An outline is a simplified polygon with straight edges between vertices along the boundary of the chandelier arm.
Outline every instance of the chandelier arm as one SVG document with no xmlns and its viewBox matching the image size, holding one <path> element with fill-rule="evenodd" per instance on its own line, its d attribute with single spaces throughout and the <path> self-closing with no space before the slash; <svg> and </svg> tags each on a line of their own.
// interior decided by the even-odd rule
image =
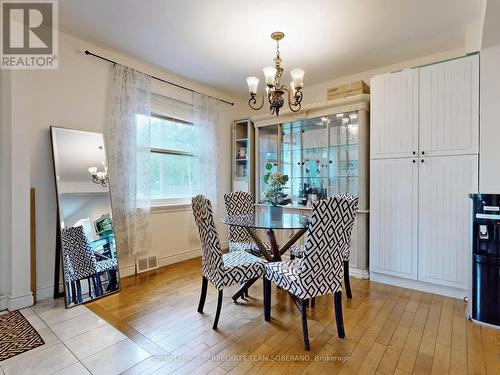
<svg viewBox="0 0 500 375">
<path fill-rule="evenodd" d="M 252 93 L 251 96 L 251 97 L 248 102 L 249 105 L 251 109 L 255 110 L 259 110 L 263 107 L 264 103 L 264 97 L 262 97 L 262 100 L 260 106 L 255 106 L 257 103 L 256 96 L 257 95 Z"/>
<path fill-rule="evenodd" d="M 300 111 L 301 107 L 301 103 L 303 96 L 302 92 L 297 90 L 294 96 L 294 101 L 292 104 L 292 100 L 290 91 L 286 87 L 285 89 L 288 94 L 288 104 L 289 108 L 292 112 L 296 112 Z"/>
</svg>

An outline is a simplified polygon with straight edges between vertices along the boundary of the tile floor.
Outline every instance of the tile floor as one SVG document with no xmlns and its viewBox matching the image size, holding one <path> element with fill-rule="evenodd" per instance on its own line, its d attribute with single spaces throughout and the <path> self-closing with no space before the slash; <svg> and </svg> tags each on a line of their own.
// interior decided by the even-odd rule
<svg viewBox="0 0 500 375">
<path fill-rule="evenodd" d="M 21 310 L 21 312 L 42 337 L 45 344 L 37 348 L 0 362 L 0 375 L 24 374 L 68 374 L 72 375 L 89 374 L 118 374 L 128 370 L 132 371 L 136 368 L 149 368 L 154 365 L 150 354 L 84 306 L 80 306 L 69 309 L 65 309 L 63 300 L 45 300 L 32 307 Z"/>
</svg>

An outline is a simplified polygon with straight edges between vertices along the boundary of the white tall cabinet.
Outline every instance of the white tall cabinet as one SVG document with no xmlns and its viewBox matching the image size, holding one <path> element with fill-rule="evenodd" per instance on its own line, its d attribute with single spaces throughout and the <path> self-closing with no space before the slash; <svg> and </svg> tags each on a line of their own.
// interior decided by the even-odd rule
<svg viewBox="0 0 500 375">
<path fill-rule="evenodd" d="M 370 222 L 370 274 L 372 280 L 464 298 L 467 292 L 470 269 L 469 204 L 468 194 L 478 192 L 479 83 L 479 55 L 473 55 L 462 58 L 394 73 L 380 75 L 373 78 L 371 83 Z"/>
</svg>

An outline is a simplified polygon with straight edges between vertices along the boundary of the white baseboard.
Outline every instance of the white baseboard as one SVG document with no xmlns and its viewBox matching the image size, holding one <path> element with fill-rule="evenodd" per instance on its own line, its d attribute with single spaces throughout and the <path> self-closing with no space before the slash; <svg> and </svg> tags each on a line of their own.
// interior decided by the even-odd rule
<svg viewBox="0 0 500 375">
<path fill-rule="evenodd" d="M 349 266 L 349 276 L 359 279 L 369 279 L 370 277 L 369 271 L 365 269 L 361 269 Z"/>
<path fill-rule="evenodd" d="M 4 296 L 0 302 L 4 305 L 1 309 L 7 309 L 10 311 L 16 310 L 32 306 L 34 301 L 32 292 L 26 293 L 28 294 L 17 296 Z"/>
<path fill-rule="evenodd" d="M 41 288 L 38 288 L 36 294 L 37 301 L 40 301 L 53 298 L 54 294 L 54 286 L 52 285 L 50 286 L 45 287 Z M 64 286 L 61 282 L 59 287 L 61 291 L 62 289 L 63 291 Z"/>
<path fill-rule="evenodd" d="M 186 260 L 198 257 L 201 255 L 200 250 L 198 247 L 197 249 L 195 249 L 179 253 L 172 255 L 161 257 L 158 258 L 159 267 L 161 267 L 172 264 L 180 262 Z"/>
<path fill-rule="evenodd" d="M 429 293 L 437 294 L 454 298 L 462 299 L 468 295 L 468 291 L 464 289 L 461 289 L 438 285 L 420 281 L 401 278 L 400 277 L 385 275 L 378 273 L 374 272 L 370 272 L 370 280 L 376 282 L 392 285 L 404 288 L 417 290 L 422 291 Z"/>
<path fill-rule="evenodd" d="M 9 299 L 8 296 L 7 296 L 3 295 L 5 296 L 0 296 L 0 311 L 8 309 L 8 303 Z"/>
<path fill-rule="evenodd" d="M 132 276 L 136 274 L 136 268 L 134 263 L 133 265 L 125 266 L 121 267 L 120 265 L 119 270 L 120 278 L 123 278 L 128 276 Z"/>
</svg>

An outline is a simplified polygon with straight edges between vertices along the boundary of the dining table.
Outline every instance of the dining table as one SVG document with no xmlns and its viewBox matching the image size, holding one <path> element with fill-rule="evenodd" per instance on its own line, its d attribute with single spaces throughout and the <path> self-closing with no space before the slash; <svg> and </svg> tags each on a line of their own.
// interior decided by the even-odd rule
<svg viewBox="0 0 500 375">
<path fill-rule="evenodd" d="M 277 215 L 271 212 L 264 207 L 257 207 L 256 211 L 252 214 L 234 215 L 228 215 L 220 221 L 229 226 L 243 227 L 253 240 L 264 258 L 269 262 L 277 262 L 282 260 L 282 256 L 292 245 L 298 241 L 307 230 L 309 225 L 309 217 L 307 214 L 290 211 L 285 209 Z M 257 279 L 251 279 L 241 286 L 237 292 L 232 297 L 235 302 L 241 297 L 248 293 L 248 289 Z M 284 244 L 280 245 L 277 240 L 275 230 L 293 230 L 293 234 Z M 257 230 L 265 230 L 268 242 L 268 247 L 260 237 Z"/>
</svg>

